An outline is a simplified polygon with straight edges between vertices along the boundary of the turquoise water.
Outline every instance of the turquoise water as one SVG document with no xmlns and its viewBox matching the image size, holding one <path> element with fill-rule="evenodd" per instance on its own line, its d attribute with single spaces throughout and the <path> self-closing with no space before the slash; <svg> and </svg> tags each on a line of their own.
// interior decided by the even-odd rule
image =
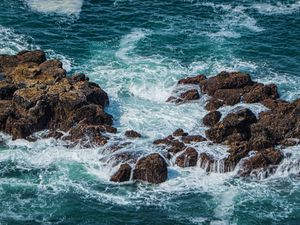
<svg viewBox="0 0 300 225">
<path fill-rule="evenodd" d="M 112 142 L 120 137 L 125 130 L 135 129 L 146 137 L 126 147 L 123 151 L 158 152 L 151 144 L 155 138 L 166 136 L 180 127 L 190 132 L 203 134 L 205 129 L 200 120 L 206 113 L 203 107 L 205 96 L 198 102 L 179 106 L 165 103 L 179 78 L 200 73 L 212 75 L 223 70 L 237 70 L 251 73 L 256 80 L 266 83 L 275 82 L 278 86 L 283 99 L 292 100 L 300 97 L 300 1 L 259 1 L 241 0 L 237 1 L 145 0 L 2 0 L 0 4 L 0 54 L 14 54 L 20 50 L 41 48 L 46 51 L 49 57 L 61 59 L 70 74 L 76 71 L 84 72 L 108 92 L 111 104 L 107 110 L 114 116 L 119 133 L 112 137 Z M 100 148 L 88 149 L 66 149 L 61 142 L 50 139 L 42 139 L 32 143 L 22 140 L 12 141 L 9 136 L 1 134 L 0 155 L 0 224 L 194 224 L 300 224 L 300 189 L 299 170 L 300 160 L 299 145 L 284 151 L 292 153 L 292 157 L 283 161 L 276 174 L 267 179 L 247 181 L 234 178 L 235 172 L 226 174 L 214 173 L 208 174 L 199 168 L 179 168 L 170 163 L 168 182 L 158 185 L 129 183 L 120 185 L 109 182 L 109 177 L 116 169 L 108 159 L 110 155 Z M 218 157 L 224 156 L 227 148 L 218 145 L 210 146 L 203 142 L 195 148 L 200 152 L 208 152 Z M 260 105 L 247 105 L 257 113 L 265 109 Z M 222 112 L 227 113 L 233 108 L 223 107 Z"/>
</svg>

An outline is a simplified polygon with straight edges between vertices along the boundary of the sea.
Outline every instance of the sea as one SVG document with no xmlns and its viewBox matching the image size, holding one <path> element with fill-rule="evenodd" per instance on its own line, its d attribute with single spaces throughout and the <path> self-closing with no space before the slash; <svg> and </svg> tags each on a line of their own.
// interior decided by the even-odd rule
<svg viewBox="0 0 300 225">
<path fill-rule="evenodd" d="M 114 116 L 114 125 L 119 132 L 111 137 L 111 143 L 124 142 L 124 131 L 134 129 L 144 136 L 119 150 L 146 154 L 161 151 L 152 144 L 153 140 L 167 136 L 179 127 L 190 133 L 204 135 L 206 128 L 202 123 L 202 118 L 207 112 L 204 108 L 206 97 L 192 103 L 178 105 L 166 103 L 166 99 L 172 94 L 179 79 L 199 74 L 213 76 L 222 71 L 238 71 L 249 73 L 256 82 L 277 84 L 282 99 L 292 101 L 300 97 L 300 1 L 295 0 L 103 0 L 0 0 L 0 54 L 15 54 L 22 50 L 43 49 L 49 59 L 56 58 L 62 61 L 68 75 L 79 72 L 88 75 L 91 81 L 98 83 L 109 95 L 110 104 L 106 111 Z M 219 171 L 209 173 L 197 166 L 192 168 L 178 168 L 173 161 L 168 162 L 168 180 L 161 184 L 151 184 L 131 181 L 120 184 L 109 182 L 110 176 L 119 168 L 108 159 L 115 153 L 104 151 L 103 147 L 85 148 L 78 146 L 69 149 L 61 140 L 39 138 L 42 133 L 37 133 L 37 141 L 13 140 L 8 134 L 0 133 L 0 225 L 7 225 L 105 225 L 161 225 L 184 225 L 188 224 L 219 225 L 274 225 L 300 225 L 300 146 L 289 147 L 282 151 L 292 156 L 283 160 L 275 174 L 267 178 L 263 176 L 251 179 L 236 178 L 236 170 L 226 174 Z M 220 158 L 226 156 L 227 147 L 203 142 L 194 146 L 199 153 L 206 152 Z M 247 107 L 257 114 L 267 109 L 259 104 L 242 104 L 232 107 L 223 107 L 219 110 L 225 115 L 238 107 Z"/>
</svg>

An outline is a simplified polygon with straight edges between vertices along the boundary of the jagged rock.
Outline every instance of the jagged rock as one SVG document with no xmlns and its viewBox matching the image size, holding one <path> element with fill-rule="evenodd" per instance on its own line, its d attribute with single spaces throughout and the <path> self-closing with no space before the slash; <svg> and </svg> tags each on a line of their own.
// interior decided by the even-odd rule
<svg viewBox="0 0 300 225">
<path fill-rule="evenodd" d="M 177 104 L 180 104 L 199 99 L 200 97 L 198 90 L 194 89 L 193 89 L 180 93 L 178 97 L 176 97 L 172 96 L 167 99 L 167 102 L 173 102 Z"/>
<path fill-rule="evenodd" d="M 282 153 L 279 151 L 272 148 L 269 149 L 266 149 L 262 151 L 258 152 L 253 156 L 249 158 L 244 161 L 242 166 L 238 173 L 241 176 L 249 176 L 253 171 L 257 170 L 269 173 L 265 175 L 270 175 L 276 171 L 276 166 L 282 161 L 283 157 Z"/>
<path fill-rule="evenodd" d="M 201 142 L 206 141 L 206 139 L 200 135 L 186 135 L 188 136 L 183 136 L 182 139 L 183 142 L 187 144 L 191 143 L 192 142 Z"/>
<path fill-rule="evenodd" d="M 220 89 L 239 89 L 244 87 L 247 85 L 251 85 L 254 83 L 253 82 L 248 74 L 241 73 L 237 72 L 227 73 L 229 72 L 222 72 L 220 73 L 214 77 L 212 77 L 201 82 L 201 91 L 211 96 L 214 96 L 215 92 Z"/>
<path fill-rule="evenodd" d="M 215 160 L 213 156 L 206 153 L 201 153 L 199 156 L 199 163 L 200 167 L 206 171 L 207 172 L 213 172 L 213 165 L 215 164 Z"/>
<path fill-rule="evenodd" d="M 130 165 L 126 163 L 127 164 L 122 164 L 116 173 L 115 173 L 111 176 L 110 181 L 117 182 L 123 182 L 128 181 L 130 180 L 131 172 L 132 169 Z"/>
<path fill-rule="evenodd" d="M 206 79 L 206 76 L 204 75 L 198 75 L 194 77 L 189 77 L 182 79 L 178 81 L 178 84 L 185 84 L 183 85 L 189 84 L 200 85 L 201 82 Z"/>
<path fill-rule="evenodd" d="M 139 133 L 133 130 L 129 130 L 125 132 L 125 136 L 131 138 L 139 138 L 143 136 Z"/>
<path fill-rule="evenodd" d="M 205 126 L 209 126 L 210 127 L 216 124 L 220 120 L 222 115 L 221 114 L 219 111 L 213 111 L 209 113 L 203 118 L 203 123 Z"/>
<path fill-rule="evenodd" d="M 154 153 L 149 155 L 138 160 L 138 161 L 133 172 L 133 179 L 136 180 L 144 181 L 157 184 L 166 181 L 167 177 L 168 177 L 167 170 L 167 164 L 163 158 L 157 153 Z"/>
<path fill-rule="evenodd" d="M 176 158 L 176 162 L 174 163 L 180 167 L 189 167 L 196 166 L 198 158 L 198 153 L 194 148 L 190 147 L 187 147 L 185 151 Z"/>
<path fill-rule="evenodd" d="M 0 55 L 0 70 L 1 74 L 0 89 L 0 99 L 11 100 L 0 103 L 1 112 L 0 116 L 1 124 L 1 130 L 12 135 L 13 139 L 22 138 L 27 138 L 33 133 L 41 130 L 48 129 L 50 134 L 56 137 L 62 136 L 56 132 L 58 129 L 64 132 L 70 131 L 70 137 L 66 139 L 79 143 L 86 142 L 102 145 L 108 141 L 104 134 L 106 132 L 116 132 L 111 126 L 113 122 L 112 117 L 104 111 L 104 107 L 109 103 L 107 94 L 96 84 L 88 81 L 88 78 L 84 75 L 76 75 L 70 78 L 66 76 L 66 72 L 62 67 L 62 63 L 57 60 L 46 60 L 44 52 L 38 50 L 36 51 L 23 51 L 14 56 Z"/>
<path fill-rule="evenodd" d="M 209 111 L 213 111 L 218 109 L 224 105 L 224 102 L 221 100 L 215 98 L 211 98 L 205 106 L 205 109 Z"/>
<path fill-rule="evenodd" d="M 248 109 L 242 109 L 237 112 L 231 113 L 227 115 L 224 119 L 208 130 L 206 132 L 206 136 L 211 140 L 217 143 L 221 143 L 227 140 L 230 140 L 230 136 L 234 134 L 234 139 L 239 139 L 240 141 L 244 140 L 248 140 L 250 137 L 250 125 L 256 122 L 257 121 L 256 117 L 253 113 L 253 112 Z"/>
<path fill-rule="evenodd" d="M 277 86 L 273 84 L 268 85 L 258 84 L 257 84 L 248 91 L 250 92 L 245 93 L 243 96 L 243 101 L 247 103 L 253 103 L 260 102 L 266 99 L 276 99 L 280 96 L 279 95 L 277 91 Z"/>
<path fill-rule="evenodd" d="M 176 130 L 175 130 L 172 135 L 176 137 L 176 136 L 180 137 L 181 136 L 186 136 L 189 134 L 185 132 L 184 131 L 184 130 L 180 128 Z"/>
</svg>

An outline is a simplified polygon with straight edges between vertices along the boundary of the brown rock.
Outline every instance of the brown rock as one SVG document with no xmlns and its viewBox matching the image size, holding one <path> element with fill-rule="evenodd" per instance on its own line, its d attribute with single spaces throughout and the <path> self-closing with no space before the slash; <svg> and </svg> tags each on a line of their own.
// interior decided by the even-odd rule
<svg viewBox="0 0 300 225">
<path fill-rule="evenodd" d="M 215 98 L 211 98 L 205 106 L 205 109 L 209 111 L 213 111 L 218 109 L 224 105 L 224 102 L 221 100 Z"/>
<path fill-rule="evenodd" d="M 183 142 L 188 144 L 192 142 L 201 142 L 206 141 L 206 139 L 200 135 L 186 135 L 188 136 L 183 136 L 182 139 Z"/>
<path fill-rule="evenodd" d="M 213 111 L 209 113 L 203 118 L 203 123 L 205 126 L 209 126 L 210 127 L 216 124 L 220 120 L 222 115 L 221 114 L 219 111 Z"/>
<path fill-rule="evenodd" d="M 213 172 L 213 168 L 216 161 L 215 161 L 214 157 L 206 153 L 201 153 L 199 156 L 199 161 L 200 167 L 206 171 L 207 172 Z"/>
<path fill-rule="evenodd" d="M 137 132 L 133 130 L 129 130 L 125 132 L 125 136 L 131 138 L 139 138 L 143 136 Z"/>
<path fill-rule="evenodd" d="M 183 153 L 176 158 L 176 162 L 174 163 L 180 167 L 189 167 L 196 166 L 198 158 L 198 153 L 194 148 L 188 147 Z"/>
<path fill-rule="evenodd" d="M 139 180 L 157 184 L 166 181 L 168 176 L 167 171 L 167 164 L 163 158 L 157 153 L 154 153 L 147 156 L 140 159 L 139 159 L 133 172 L 133 179 L 135 180 Z"/>
<path fill-rule="evenodd" d="M 198 75 L 194 77 L 189 77 L 182 79 L 178 81 L 178 84 L 189 84 L 200 85 L 201 82 L 206 79 L 206 76 L 204 75 Z"/>
<path fill-rule="evenodd" d="M 110 181 L 117 182 L 123 182 L 128 181 L 130 180 L 131 172 L 132 169 L 130 165 L 126 163 L 127 164 L 122 164 L 116 173 L 114 173 L 110 179 Z"/>
<path fill-rule="evenodd" d="M 253 103 L 260 102 L 266 99 L 276 99 L 280 96 L 279 95 L 277 91 L 277 86 L 273 84 L 268 85 L 258 84 L 256 85 L 254 85 L 254 87 L 250 89 L 250 91 L 244 94 L 243 97 L 243 101 L 247 103 Z"/>
<path fill-rule="evenodd" d="M 238 173 L 241 176 L 248 176 L 250 175 L 252 171 L 257 170 L 269 172 L 265 175 L 267 176 L 275 172 L 276 168 L 275 166 L 279 164 L 282 160 L 283 156 L 281 152 L 272 148 L 261 151 L 256 154 L 256 155 L 251 157 L 243 162 L 242 166 Z"/>
<path fill-rule="evenodd" d="M 182 93 L 177 97 L 172 96 L 166 100 L 168 101 L 166 102 L 175 102 L 176 104 L 180 104 L 185 103 L 189 101 L 196 100 L 200 98 L 199 92 L 195 89 L 191 89 L 191 90 L 186 91 Z"/>
<path fill-rule="evenodd" d="M 241 89 L 219 89 L 215 91 L 213 97 L 214 97 L 223 101 L 224 104 L 229 105 L 234 105 L 240 102 L 241 101 L 241 97 L 243 93 L 243 90 Z"/>
<path fill-rule="evenodd" d="M 184 131 L 184 130 L 180 128 L 176 130 L 175 130 L 172 135 L 176 137 L 176 136 L 180 137 L 181 136 L 186 136 L 189 134 L 185 132 Z"/>
<path fill-rule="evenodd" d="M 230 72 L 221 72 L 221 73 L 215 76 L 201 82 L 201 89 L 203 93 L 206 93 L 210 95 L 210 96 L 214 96 L 216 90 L 223 89 L 239 89 L 244 87 L 247 85 L 252 85 L 253 83 L 249 75 L 247 74 L 236 72 L 228 73 Z"/>
</svg>

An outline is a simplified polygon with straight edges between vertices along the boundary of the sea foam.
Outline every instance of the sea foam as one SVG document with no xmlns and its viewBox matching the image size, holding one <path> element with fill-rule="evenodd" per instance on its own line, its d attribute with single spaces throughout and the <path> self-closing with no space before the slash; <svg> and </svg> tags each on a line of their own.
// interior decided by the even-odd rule
<svg viewBox="0 0 300 225">
<path fill-rule="evenodd" d="M 79 17 L 83 3 L 83 0 L 26 0 L 27 5 L 33 10 L 36 11 L 43 13 L 48 13 L 52 14 L 52 13 Z"/>
</svg>

